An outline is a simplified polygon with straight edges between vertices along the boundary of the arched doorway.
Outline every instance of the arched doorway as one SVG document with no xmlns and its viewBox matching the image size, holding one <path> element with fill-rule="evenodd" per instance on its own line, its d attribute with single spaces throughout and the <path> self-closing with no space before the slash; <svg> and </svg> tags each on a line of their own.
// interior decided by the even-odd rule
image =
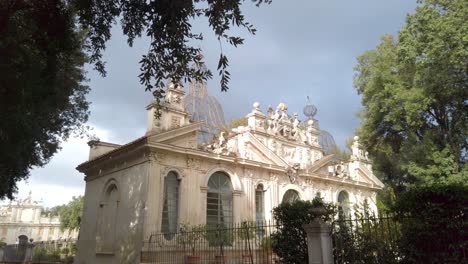
<svg viewBox="0 0 468 264">
<path fill-rule="evenodd" d="M 347 192 L 345 191 L 341 191 L 338 195 L 338 203 L 339 215 L 340 217 L 349 218 L 350 216 L 350 207 L 349 196 Z"/>
<path fill-rule="evenodd" d="M 299 194 L 296 190 L 290 189 L 288 190 L 287 190 L 285 194 L 284 194 L 282 199 L 282 203 L 292 203 L 298 200 L 300 200 Z"/>
</svg>

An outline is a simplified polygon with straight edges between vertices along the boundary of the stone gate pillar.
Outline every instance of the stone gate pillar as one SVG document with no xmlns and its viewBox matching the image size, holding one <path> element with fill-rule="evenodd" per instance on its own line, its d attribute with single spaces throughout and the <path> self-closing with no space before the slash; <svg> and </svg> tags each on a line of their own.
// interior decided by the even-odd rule
<svg viewBox="0 0 468 264">
<path fill-rule="evenodd" d="M 309 264 L 334 264 L 333 254 L 332 250 L 333 250 L 332 244 L 331 229 L 330 225 L 325 222 L 319 218 L 315 218 L 312 222 L 308 224 L 304 224 L 303 227 L 307 234 L 308 254 L 309 260 Z"/>
</svg>

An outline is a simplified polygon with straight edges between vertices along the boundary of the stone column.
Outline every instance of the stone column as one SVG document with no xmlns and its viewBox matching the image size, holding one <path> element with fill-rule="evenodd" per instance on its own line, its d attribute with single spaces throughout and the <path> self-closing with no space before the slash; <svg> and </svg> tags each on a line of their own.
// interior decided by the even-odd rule
<svg viewBox="0 0 468 264">
<path fill-rule="evenodd" d="M 309 260 L 309 264 L 330 264 L 334 263 L 332 250 L 333 250 L 332 244 L 331 229 L 330 225 L 324 222 L 323 220 L 316 218 L 312 222 L 308 224 L 304 224 L 303 227 L 307 234 L 308 252 Z"/>
<path fill-rule="evenodd" d="M 37 207 L 39 208 L 35 208 L 34 213 L 35 211 L 34 215 L 34 219 L 33 222 L 38 223 L 40 222 L 41 208 Z"/>
<path fill-rule="evenodd" d="M 13 224 L 14 223 L 17 221 L 17 209 L 14 205 L 12 208 L 12 211 L 10 220 Z"/>
<path fill-rule="evenodd" d="M 160 226 L 158 214 L 159 212 L 159 203 L 160 201 L 159 196 L 161 193 L 160 189 L 159 172 L 160 168 L 155 154 L 151 153 L 148 160 L 147 165 L 147 179 L 146 208 L 145 223 L 144 227 L 143 236 L 145 240 L 149 239 L 151 233 L 159 231 Z"/>
<path fill-rule="evenodd" d="M 236 224 L 241 222 L 241 213 L 242 215 L 241 209 L 241 205 L 242 199 L 241 194 L 242 196 L 242 191 L 240 190 L 237 190 L 233 191 L 233 223 Z"/>
<path fill-rule="evenodd" d="M 200 212 L 198 216 L 198 222 L 194 223 L 196 224 L 208 224 L 206 223 L 207 205 L 207 197 L 208 187 L 204 186 L 201 186 L 200 189 L 200 208 L 199 206 Z"/>
</svg>

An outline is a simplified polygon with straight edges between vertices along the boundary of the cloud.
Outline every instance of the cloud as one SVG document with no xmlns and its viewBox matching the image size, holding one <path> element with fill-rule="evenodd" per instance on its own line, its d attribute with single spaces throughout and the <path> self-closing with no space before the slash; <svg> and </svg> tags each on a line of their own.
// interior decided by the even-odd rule
<svg viewBox="0 0 468 264">
<path fill-rule="evenodd" d="M 352 136 L 359 123 L 356 113 L 360 106 L 360 99 L 352 85 L 353 67 L 359 54 L 378 45 L 380 36 L 387 33 L 394 34 L 401 28 L 408 12 L 413 12 L 416 1 L 398 0 L 391 1 L 379 0 L 345 1 L 318 0 L 276 1 L 258 8 L 247 1 L 243 8 L 246 17 L 259 30 L 255 36 L 248 35 L 245 30 L 233 29 L 232 33 L 246 38 L 245 44 L 235 49 L 225 44 L 221 47 L 230 60 L 231 88 L 227 93 L 221 93 L 218 75 L 209 81 L 209 92 L 221 102 L 227 120 L 245 115 L 251 111 L 253 102 L 259 101 L 265 111 L 268 105 L 276 106 L 280 102 L 286 102 L 291 112 L 301 112 L 308 95 L 319 110 L 317 116 L 322 128 L 328 130 L 343 148 L 346 137 Z M 129 48 L 117 25 L 112 31 L 112 38 L 109 42 L 105 53 L 108 75 L 103 79 L 91 66 L 87 67 L 91 90 L 88 98 L 92 103 L 89 123 L 97 125 L 96 131 L 101 140 L 119 143 L 125 143 L 143 135 L 146 127 L 146 105 L 151 101 L 151 93 L 145 92 L 138 79 L 139 61 L 148 48 L 148 38 L 136 40 L 133 48 Z M 84 190 L 83 175 L 74 170 L 76 166 L 87 159 L 88 149 L 85 140 L 70 139 L 46 167 L 33 170 L 28 185 L 21 185 L 20 196 L 28 193 L 29 189 L 38 190 L 50 204 L 59 204 Z M 208 67 L 216 73 L 217 61 L 221 50 L 219 43 L 210 31 L 206 21 L 197 21 L 194 25 L 194 30 L 203 32 L 206 40 L 193 44 L 202 46 Z"/>
<path fill-rule="evenodd" d="M 84 175 L 75 170 L 76 166 L 88 159 L 89 149 L 86 138 L 73 137 L 62 144 L 62 148 L 44 168 L 35 168 L 31 171 L 30 176 L 27 180 L 19 183 L 19 192 L 17 197 L 26 197 L 31 190 L 35 200 L 43 199 L 45 206 L 49 207 L 66 203 L 71 200 L 73 196 L 84 195 L 84 186 L 85 188 Z M 102 141 L 111 141 L 115 142 L 117 138 L 112 131 L 91 125 L 93 129 L 91 132 L 97 136 Z"/>
</svg>

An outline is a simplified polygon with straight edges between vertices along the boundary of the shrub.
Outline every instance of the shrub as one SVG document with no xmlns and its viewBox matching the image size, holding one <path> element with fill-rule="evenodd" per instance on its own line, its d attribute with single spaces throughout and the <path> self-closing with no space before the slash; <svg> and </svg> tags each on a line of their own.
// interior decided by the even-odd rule
<svg viewBox="0 0 468 264">
<path fill-rule="evenodd" d="M 468 186 L 462 185 L 448 184 L 450 185 L 439 185 L 416 187 L 401 195 L 397 201 L 394 209 L 400 219 L 402 236 L 400 242 L 400 248 L 405 258 L 405 263 L 462 263 L 464 256 L 468 250 L 468 228 L 467 223 Z"/>
<path fill-rule="evenodd" d="M 303 223 L 309 223 L 318 215 L 310 210 L 320 206 L 324 206 L 326 210 L 325 214 L 320 217 L 325 221 L 330 221 L 336 213 L 336 207 L 331 204 L 324 203 L 320 197 L 316 197 L 313 201 L 304 201 L 298 200 L 291 203 L 284 203 L 273 209 L 273 216 L 278 226 L 278 230 L 271 235 L 272 242 L 271 245 L 274 252 L 280 259 L 281 263 L 299 264 L 308 263 L 308 258 L 306 233 L 302 227 Z"/>
<path fill-rule="evenodd" d="M 181 226 L 180 230 L 180 234 L 177 238 L 177 243 L 189 248 L 191 250 L 191 254 L 194 255 L 195 253 L 195 248 L 198 242 L 204 238 L 206 237 L 206 227 L 203 225 L 191 225 L 187 223 L 182 223 Z"/>
<path fill-rule="evenodd" d="M 61 252 L 61 254 L 68 255 L 70 252 L 69 248 L 65 247 L 60 250 Z"/>
<path fill-rule="evenodd" d="M 59 251 L 54 251 L 50 252 L 48 251 L 44 248 L 40 247 L 41 248 L 37 248 L 34 250 L 33 261 L 42 261 L 55 262 L 59 262 L 60 260 L 60 255 Z"/>
</svg>

